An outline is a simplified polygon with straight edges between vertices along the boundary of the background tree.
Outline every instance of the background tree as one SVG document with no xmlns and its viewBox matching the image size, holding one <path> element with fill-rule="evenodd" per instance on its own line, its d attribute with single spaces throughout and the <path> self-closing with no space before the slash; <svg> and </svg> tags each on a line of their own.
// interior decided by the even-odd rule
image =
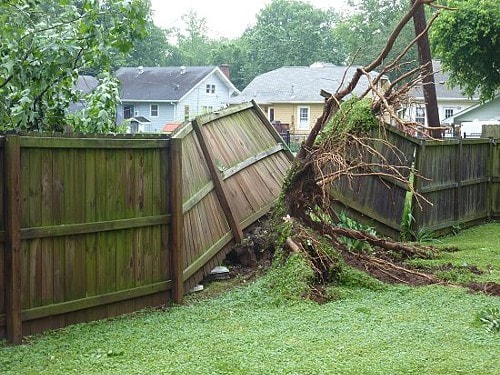
<svg viewBox="0 0 500 375">
<path fill-rule="evenodd" d="M 246 54 L 245 65 L 242 69 L 242 81 L 247 83 L 257 75 L 283 66 L 304 65 L 309 65 L 317 61 L 327 62 L 340 64 L 344 62 L 345 57 L 341 39 L 337 39 L 332 32 L 332 28 L 337 19 L 337 15 L 332 11 L 324 11 L 301 1 L 274 0 L 263 8 L 257 16 L 257 22 L 255 26 L 246 30 L 242 37 L 242 47 Z"/>
<path fill-rule="evenodd" d="M 445 10 L 437 19 L 430 32 L 431 41 L 435 55 L 440 58 L 443 69 L 450 73 L 449 85 L 459 85 L 467 96 L 472 97 L 478 90 L 482 101 L 493 98 L 500 88 L 500 2 L 496 0 L 452 0 L 445 3 L 457 10 Z"/>
<path fill-rule="evenodd" d="M 411 7 L 411 0 L 397 0 L 393 1 L 379 0 L 348 0 L 351 10 L 344 15 L 333 31 L 337 38 L 343 40 L 349 57 L 347 62 L 357 65 L 367 65 L 376 58 L 385 45 L 389 36 L 393 31 L 398 22 Z M 412 23 L 408 23 L 402 30 L 391 51 L 388 55 L 387 60 L 391 60 L 399 54 L 415 37 L 415 31 Z M 392 80 L 403 71 L 406 71 L 418 65 L 418 56 L 416 47 L 412 47 L 401 62 L 400 68 L 388 74 Z"/>
<path fill-rule="evenodd" d="M 0 30 L 2 37 L 0 41 L 0 126 L 4 129 L 61 131 L 65 123 L 65 115 L 70 103 L 79 99 L 73 88 L 81 71 L 92 66 L 100 66 L 103 71 L 109 71 L 113 58 L 117 52 L 127 52 L 135 40 L 143 36 L 145 32 L 144 23 L 150 11 L 149 2 L 138 0 L 83 0 L 76 2 L 68 0 L 8 0 L 0 3 Z M 108 131 L 114 127 L 114 119 L 98 127 L 103 131 Z M 102 90 L 103 95 L 110 95 L 109 90 Z M 99 103 L 110 103 L 104 99 Z M 114 111 L 114 107 L 106 109 Z"/>
<path fill-rule="evenodd" d="M 181 30 L 177 30 L 176 34 L 178 53 L 182 57 L 184 64 L 189 66 L 206 65 L 209 60 L 210 51 L 212 47 L 212 42 L 208 37 L 208 29 L 206 19 L 202 17 L 199 17 L 195 11 L 192 10 L 181 17 L 185 27 Z"/>
<path fill-rule="evenodd" d="M 146 34 L 144 38 L 138 39 L 134 42 L 130 52 L 114 63 L 114 67 L 133 66 L 146 66 L 150 67 L 165 66 L 169 66 L 169 59 L 175 59 L 175 57 L 179 55 L 177 46 L 169 43 L 168 39 L 174 35 L 174 29 L 164 29 L 157 26 L 150 20 L 146 20 Z"/>
</svg>

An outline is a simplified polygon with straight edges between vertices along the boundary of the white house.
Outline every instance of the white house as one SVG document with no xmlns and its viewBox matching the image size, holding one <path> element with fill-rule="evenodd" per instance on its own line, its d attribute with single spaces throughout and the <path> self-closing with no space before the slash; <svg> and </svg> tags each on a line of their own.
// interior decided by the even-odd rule
<svg viewBox="0 0 500 375">
<path fill-rule="evenodd" d="M 479 103 L 479 97 L 467 98 L 458 87 L 448 87 L 447 83 L 449 79 L 449 75 L 441 71 L 441 63 L 437 60 L 432 61 L 433 66 L 434 78 L 437 101 L 439 116 L 441 123 L 445 123 L 445 119 L 450 118 L 467 108 Z M 407 121 L 416 122 L 428 127 L 423 89 L 423 85 L 416 85 L 409 93 L 409 104 L 399 111 L 400 117 Z"/>
<path fill-rule="evenodd" d="M 161 132 L 164 127 L 180 123 L 197 115 L 219 109 L 227 106 L 231 97 L 240 93 L 229 79 L 229 68 L 226 64 L 220 67 L 214 66 L 146 67 L 128 67 L 120 68 L 115 74 L 120 83 L 120 95 L 121 103 L 118 108 L 117 123 L 121 124 L 125 121 L 129 123 L 129 131 L 133 133 L 138 132 Z"/>
<path fill-rule="evenodd" d="M 444 120 L 445 123 L 453 126 L 462 138 L 479 137 L 485 133 L 484 136 L 488 136 L 488 132 L 484 132 L 484 125 L 491 125 L 500 126 L 500 94 L 497 94 L 495 98 L 484 103 L 479 103 L 467 108 L 453 116 Z"/>
</svg>

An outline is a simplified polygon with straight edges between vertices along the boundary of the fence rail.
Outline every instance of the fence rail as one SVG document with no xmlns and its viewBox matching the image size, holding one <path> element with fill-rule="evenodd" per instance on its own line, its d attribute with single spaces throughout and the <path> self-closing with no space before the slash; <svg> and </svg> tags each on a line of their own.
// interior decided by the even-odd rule
<svg viewBox="0 0 500 375">
<path fill-rule="evenodd" d="M 181 303 L 184 292 L 207 274 L 241 237 L 243 230 L 267 212 L 278 194 L 291 160 L 291 154 L 267 121 L 255 103 L 248 103 L 215 115 L 201 117 L 186 125 L 175 136 L 101 137 L 56 137 L 25 135 L 6 135 L 0 137 L 0 204 L 3 214 L 0 221 L 0 335 L 17 344 L 23 336 L 74 323 L 99 319 L 134 311 L 147 306 L 158 306 L 173 301 Z"/>
<path fill-rule="evenodd" d="M 500 217 L 500 146 L 495 139 L 455 139 L 440 141 L 431 141 L 409 137 L 392 128 L 388 128 L 386 132 L 390 143 L 398 149 L 397 164 L 419 172 L 411 179 L 414 189 L 421 196 L 413 195 L 409 201 L 409 186 L 377 176 L 368 176 L 356 177 L 349 181 L 342 179 L 331 186 L 331 193 L 339 209 L 344 209 L 359 220 L 373 226 L 382 233 L 397 238 L 406 230 L 402 225 L 409 216 L 412 220 L 410 231 L 414 236 L 419 232 L 447 233 L 457 226 L 468 226 L 481 221 Z M 390 158 L 392 152 L 388 151 L 382 153 Z"/>
</svg>

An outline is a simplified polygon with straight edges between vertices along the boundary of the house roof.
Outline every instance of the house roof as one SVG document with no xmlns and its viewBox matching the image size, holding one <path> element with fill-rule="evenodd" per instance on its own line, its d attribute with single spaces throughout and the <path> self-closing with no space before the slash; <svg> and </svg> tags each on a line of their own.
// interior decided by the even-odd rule
<svg viewBox="0 0 500 375">
<path fill-rule="evenodd" d="M 483 103 L 477 103 L 467 108 L 444 120 L 443 122 L 450 124 L 459 123 L 465 119 L 466 121 L 473 119 L 480 121 L 487 121 L 500 122 L 500 92 L 492 99 Z"/>
<path fill-rule="evenodd" d="M 89 75 L 79 75 L 78 78 L 77 82 L 74 88 L 78 91 L 79 91 L 85 94 L 89 93 L 95 89 L 98 85 L 99 84 L 98 80 L 94 77 Z"/>
<path fill-rule="evenodd" d="M 147 123 L 151 123 L 151 120 L 143 116 L 137 116 L 126 120 L 127 121 L 133 122 L 134 121 L 143 124 Z"/>
<path fill-rule="evenodd" d="M 353 67 L 337 66 L 332 64 L 320 63 L 316 63 L 310 66 L 287 66 L 259 75 L 244 89 L 240 95 L 232 100 L 233 103 L 239 103 L 254 100 L 258 103 L 296 102 L 303 103 L 320 103 L 324 102 L 324 98 L 320 95 L 320 91 L 324 90 L 330 93 L 334 93 L 338 90 L 340 86 L 345 87 L 352 77 L 358 67 Z M 361 94 L 369 87 L 367 78 L 363 75 L 354 91 L 354 94 Z M 372 75 L 377 74 L 372 71 Z"/>
<path fill-rule="evenodd" d="M 182 67 L 122 67 L 116 72 L 116 76 L 121 83 L 120 96 L 123 101 L 179 101 L 206 78 L 213 74 L 217 74 L 234 92 L 239 92 L 217 66 L 192 66 Z"/>
<path fill-rule="evenodd" d="M 463 94 L 461 89 L 457 86 L 453 87 L 448 87 L 447 83 L 449 80 L 449 74 L 442 71 L 441 62 L 438 60 L 432 60 L 432 64 L 433 68 L 436 93 L 437 99 L 461 99 L 465 100 L 469 98 Z M 410 96 L 419 99 L 424 99 L 423 90 L 423 85 L 421 84 L 414 87 L 409 93 Z"/>
</svg>

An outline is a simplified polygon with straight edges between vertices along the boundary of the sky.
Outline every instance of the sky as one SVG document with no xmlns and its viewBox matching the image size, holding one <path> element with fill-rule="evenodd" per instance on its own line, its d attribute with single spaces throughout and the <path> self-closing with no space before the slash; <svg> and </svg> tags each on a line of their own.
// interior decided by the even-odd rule
<svg viewBox="0 0 500 375">
<path fill-rule="evenodd" d="M 213 39 L 224 37 L 230 39 L 234 39 L 240 37 L 248 26 L 253 26 L 256 21 L 256 15 L 272 0 L 151 0 L 153 15 L 153 20 L 156 25 L 165 28 L 175 26 L 180 28 L 183 24 L 181 17 L 186 14 L 191 10 L 196 11 L 199 18 L 205 18 L 209 32 L 209 37 Z M 333 8 L 340 10 L 345 2 L 345 0 L 302 0 L 316 7 L 323 9 Z"/>
</svg>

